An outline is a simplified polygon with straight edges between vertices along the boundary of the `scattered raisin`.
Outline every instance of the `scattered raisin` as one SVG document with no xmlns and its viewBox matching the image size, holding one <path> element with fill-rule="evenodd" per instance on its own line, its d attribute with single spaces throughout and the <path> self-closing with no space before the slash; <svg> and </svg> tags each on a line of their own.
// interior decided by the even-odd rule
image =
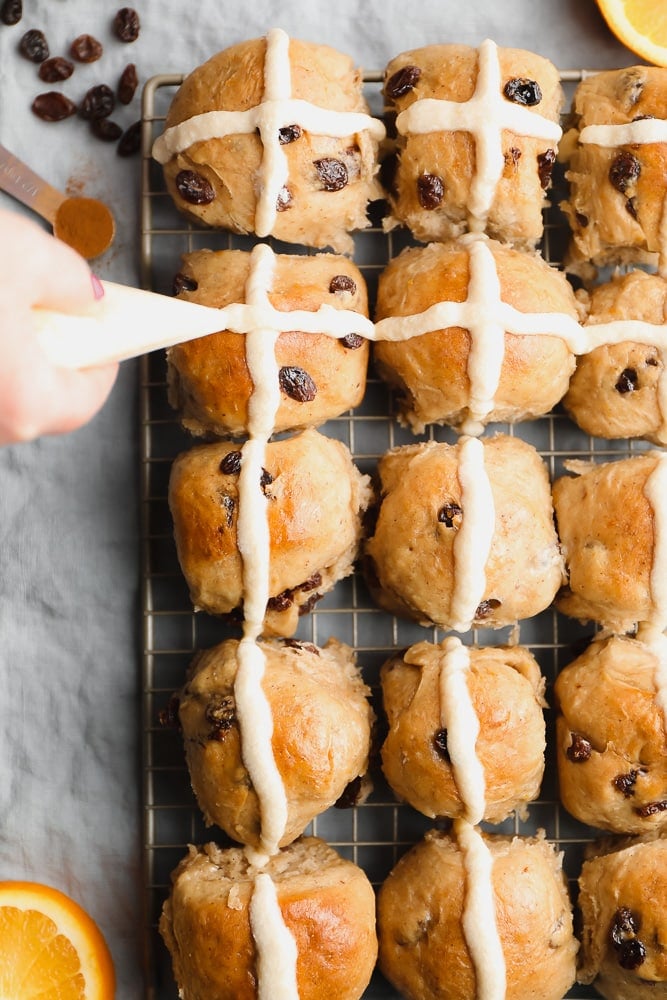
<svg viewBox="0 0 667 1000">
<path fill-rule="evenodd" d="M 19 43 L 19 52 L 27 59 L 35 63 L 40 63 L 49 58 L 49 48 L 48 43 L 44 34 L 41 30 L 35 29 L 30 29 L 22 37 Z"/>
<path fill-rule="evenodd" d="M 642 965 L 646 959 L 646 949 L 641 940 L 634 938 L 623 942 L 619 949 L 618 962 L 621 967 L 627 970 L 631 971 L 636 969 Z"/>
<path fill-rule="evenodd" d="M 344 163 L 340 160 L 330 157 L 324 157 L 313 162 L 315 166 L 325 191 L 335 192 L 341 190 L 348 184 L 348 172 Z"/>
<path fill-rule="evenodd" d="M 442 180 L 439 176 L 428 173 L 424 173 L 417 179 L 417 189 L 418 199 L 422 207 L 427 210 L 435 210 L 440 204 L 444 196 L 444 185 Z"/>
<path fill-rule="evenodd" d="M 641 165 L 638 159 L 631 153 L 627 151 L 623 151 L 614 158 L 609 170 L 609 179 L 611 183 L 619 192 L 624 193 L 628 188 L 632 184 L 637 180 L 641 172 Z"/>
<path fill-rule="evenodd" d="M 38 95 L 34 100 L 31 107 L 34 114 L 45 121 L 54 122 L 63 120 L 75 114 L 77 110 L 76 104 L 63 94 L 55 91 L 51 91 Z"/>
<path fill-rule="evenodd" d="M 617 95 L 624 99 L 627 107 L 631 108 L 638 102 L 643 92 L 645 83 L 645 75 L 642 67 L 631 67 L 626 73 L 622 74 L 620 82 L 620 87 L 616 88 L 621 92 Z"/>
<path fill-rule="evenodd" d="M 584 214 L 576 211 L 575 216 L 576 220 L 580 228 L 586 228 L 589 224 L 589 218 Z"/>
<path fill-rule="evenodd" d="M 308 600 L 299 606 L 298 611 L 299 617 L 303 616 L 311 612 L 323 595 L 317 592 L 312 594 Z"/>
<path fill-rule="evenodd" d="M 38 74 L 41 80 L 51 83 L 63 81 L 67 79 L 72 75 L 74 68 L 73 64 L 68 60 L 62 57 L 52 57 L 42 62 L 39 67 Z"/>
<path fill-rule="evenodd" d="M 205 709 L 205 719 L 211 725 L 212 731 L 209 738 L 215 739 L 219 739 L 223 733 L 229 730 L 234 724 L 236 720 L 235 701 L 232 695 L 212 697 Z"/>
<path fill-rule="evenodd" d="M 525 78 L 511 78 L 505 85 L 503 92 L 506 98 L 515 103 L 526 106 L 534 106 L 540 103 L 542 99 L 542 93 L 539 85 L 536 81 Z"/>
<path fill-rule="evenodd" d="M 442 728 L 433 735 L 433 744 L 436 751 L 447 763 L 451 762 L 450 754 L 448 750 L 447 735 L 447 730 Z"/>
<path fill-rule="evenodd" d="M 354 333 L 350 333 L 341 338 L 341 343 L 346 349 L 355 350 L 360 349 L 364 342 L 364 338 Z"/>
<path fill-rule="evenodd" d="M 356 293 L 357 288 L 356 283 L 353 278 L 345 274 L 338 274 L 333 277 L 330 282 L 329 289 L 329 293 L 344 292 L 348 292 L 353 295 Z"/>
<path fill-rule="evenodd" d="M 641 818 L 648 818 L 659 813 L 667 810 L 667 800 L 658 800 L 645 804 L 644 806 L 638 807 L 633 811 Z"/>
<path fill-rule="evenodd" d="M 316 645 L 293 638 L 283 638 L 282 641 L 284 646 L 299 651 L 305 650 L 319 656 L 320 652 Z"/>
<path fill-rule="evenodd" d="M 158 717 L 159 724 L 166 728 L 180 728 L 179 714 L 180 700 L 175 694 L 170 699 L 166 707 L 159 712 Z"/>
<path fill-rule="evenodd" d="M 103 46 L 98 40 L 89 34 L 83 34 L 74 39 L 70 47 L 70 54 L 76 60 L 83 63 L 91 63 L 100 59 L 103 53 Z"/>
<path fill-rule="evenodd" d="M 438 522 L 443 523 L 449 528 L 453 527 L 458 528 L 462 517 L 463 510 L 457 503 L 447 503 L 438 511 L 437 518 Z"/>
<path fill-rule="evenodd" d="M 575 733 L 571 733 L 571 743 L 566 751 L 566 755 L 569 760 L 574 763 L 583 763 L 590 759 L 592 752 L 592 746 L 589 740 L 580 734 Z"/>
<path fill-rule="evenodd" d="M 141 121 L 139 120 L 129 126 L 125 131 L 119 141 L 117 148 L 117 154 L 122 157 L 128 157 L 138 152 L 141 145 Z"/>
<path fill-rule="evenodd" d="M 260 478 L 260 488 L 262 492 L 266 496 L 268 496 L 267 492 L 267 488 L 273 483 L 274 479 L 270 472 L 263 467 Z"/>
<path fill-rule="evenodd" d="M 302 403 L 313 401 L 317 393 L 317 386 L 309 374 L 302 369 L 296 366 L 282 366 L 279 372 L 279 381 L 281 390 L 290 398 Z"/>
<path fill-rule="evenodd" d="M 185 291 L 189 292 L 196 291 L 198 287 L 198 282 L 193 278 L 179 271 L 174 277 L 172 286 L 173 294 L 178 295 Z"/>
<path fill-rule="evenodd" d="M 623 943 L 630 937 L 634 937 L 639 929 L 640 923 L 638 917 L 627 907 L 620 907 L 614 915 L 613 921 L 610 930 L 611 941 L 615 948 L 620 948 Z"/>
<path fill-rule="evenodd" d="M 351 808 L 358 804 L 362 796 L 362 777 L 358 776 L 348 783 L 348 784 L 339 798 L 334 804 L 334 807 L 340 809 Z"/>
<path fill-rule="evenodd" d="M 624 394 L 633 392 L 638 386 L 638 375 L 636 370 L 631 368 L 627 368 L 622 371 L 615 384 L 615 388 L 619 393 Z"/>
<path fill-rule="evenodd" d="M 321 586 L 322 582 L 321 573 L 317 572 L 300 584 L 297 589 L 303 592 L 309 592 Z"/>
<path fill-rule="evenodd" d="M 140 19 L 135 9 L 125 7 L 118 10 L 115 16 L 113 23 L 114 31 L 119 40 L 126 43 L 130 43 L 136 41 L 140 32 Z"/>
<path fill-rule="evenodd" d="M 123 70 L 118 83 L 117 94 L 119 102 L 124 105 L 130 104 L 136 91 L 138 84 L 138 78 L 135 64 L 130 63 Z"/>
<path fill-rule="evenodd" d="M 215 198 L 215 192 L 213 187 L 209 181 L 197 172 L 190 170 L 181 170 L 176 177 L 176 186 L 179 193 L 184 200 L 191 204 L 200 205 L 211 203 Z"/>
<path fill-rule="evenodd" d="M 226 527 L 231 529 L 233 522 L 236 504 L 235 499 L 227 494 L 220 494 L 220 502 L 222 507 L 225 512 Z"/>
<path fill-rule="evenodd" d="M 483 620 L 491 616 L 491 614 L 501 606 L 501 602 L 497 599 L 490 598 L 490 599 L 482 601 L 477 608 L 474 616 L 475 620 Z"/>
<path fill-rule="evenodd" d="M 110 119 L 106 118 L 93 119 L 90 124 L 92 134 L 103 141 L 110 142 L 116 142 L 121 136 L 123 131 L 120 125 Z"/>
<path fill-rule="evenodd" d="M 552 148 L 548 148 L 545 152 L 537 156 L 538 174 L 540 181 L 541 187 L 545 190 L 549 187 L 551 180 L 554 165 L 556 161 L 556 151 Z"/>
<path fill-rule="evenodd" d="M 302 127 L 297 124 L 291 124 L 293 125 L 286 126 L 279 129 L 279 143 L 283 145 L 289 144 L 300 138 L 303 133 Z"/>
<path fill-rule="evenodd" d="M 277 212 L 282 212 L 287 210 L 291 207 L 293 199 L 292 193 L 287 186 L 283 186 L 277 196 L 276 207 Z"/>
<path fill-rule="evenodd" d="M 221 472 L 226 475 L 238 475 L 241 469 L 242 451 L 235 450 L 227 453 L 222 460 L 219 467 Z"/>
<path fill-rule="evenodd" d="M 637 199 L 634 196 L 626 199 L 625 207 L 627 212 L 636 220 L 638 219 Z"/>
<path fill-rule="evenodd" d="M 396 71 L 385 83 L 385 92 L 387 96 L 393 99 L 403 96 L 414 88 L 421 76 L 422 72 L 418 66 L 412 65 L 407 65 Z"/>
<path fill-rule="evenodd" d="M 635 793 L 635 785 L 640 772 L 638 769 L 633 769 L 628 772 L 617 775 L 611 782 L 613 787 L 626 798 L 632 797 Z"/>
<path fill-rule="evenodd" d="M 510 164 L 516 166 L 522 155 L 521 150 L 515 147 L 510 147 L 504 154 L 504 160 L 506 164 Z"/>
<path fill-rule="evenodd" d="M 106 84 L 99 84 L 89 89 L 86 93 L 79 108 L 79 113 L 82 118 L 92 121 L 107 117 L 113 112 L 115 105 L 115 98 L 112 90 Z"/>
<path fill-rule="evenodd" d="M 293 603 L 293 592 L 288 589 L 273 597 L 269 598 L 267 605 L 268 610 L 279 612 L 285 612 Z"/>
<path fill-rule="evenodd" d="M 16 24 L 21 20 L 23 12 L 22 0 L 4 0 L 0 9 L 0 19 L 5 25 L 12 26 Z"/>
</svg>

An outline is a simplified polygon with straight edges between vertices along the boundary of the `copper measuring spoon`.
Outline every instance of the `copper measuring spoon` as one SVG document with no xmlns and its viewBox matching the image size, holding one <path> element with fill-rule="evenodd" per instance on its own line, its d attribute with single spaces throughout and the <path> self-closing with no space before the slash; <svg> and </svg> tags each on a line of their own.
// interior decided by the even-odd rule
<svg viewBox="0 0 667 1000">
<path fill-rule="evenodd" d="M 52 225 L 55 236 L 72 247 L 87 259 L 95 258 L 109 248 L 115 235 L 115 222 L 112 214 L 106 205 L 96 199 L 81 197 L 68 197 L 50 185 L 0 144 L 0 189 L 4 191 L 34 211 Z"/>
</svg>

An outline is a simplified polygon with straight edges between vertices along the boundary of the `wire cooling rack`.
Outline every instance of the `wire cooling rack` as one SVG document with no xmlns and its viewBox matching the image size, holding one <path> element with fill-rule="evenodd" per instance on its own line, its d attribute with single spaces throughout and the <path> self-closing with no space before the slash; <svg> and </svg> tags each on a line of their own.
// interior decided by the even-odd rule
<svg viewBox="0 0 667 1000">
<path fill-rule="evenodd" d="M 223 832 L 205 826 L 190 787 L 180 734 L 159 724 L 172 693 L 181 686 L 194 651 L 214 645 L 227 636 L 222 622 L 201 612 L 194 614 L 176 556 L 166 494 L 172 458 L 193 444 L 167 403 L 165 354 L 156 352 L 141 360 L 141 420 L 143 651 L 142 681 L 146 995 L 151 1000 L 177 1000 L 169 956 L 156 929 L 172 872 L 190 843 L 227 842 Z M 162 170 L 149 158 L 153 140 L 162 132 L 165 114 L 182 77 L 165 74 L 148 80 L 143 93 L 141 243 L 142 285 L 169 295 L 183 253 L 199 249 L 251 249 L 254 239 L 191 227 L 175 209 L 163 183 Z M 332 635 L 354 647 L 380 719 L 379 666 L 395 651 L 425 638 L 439 643 L 444 633 L 390 617 L 373 606 L 362 579 L 357 575 L 339 583 L 300 623 L 298 637 L 321 645 Z M 379 886 L 399 857 L 435 824 L 406 805 L 398 804 L 375 763 L 372 769 L 374 791 L 362 806 L 326 811 L 307 828 L 364 869 L 374 885 Z M 349 445 L 358 468 L 371 474 L 380 456 L 391 447 L 428 439 L 455 441 L 453 431 L 433 427 L 418 438 L 394 421 L 391 394 L 371 371 L 363 404 L 355 411 L 328 422 L 322 432 Z M 531 835 L 542 829 L 564 855 L 564 867 L 574 895 L 586 845 L 599 833 L 575 821 L 559 806 L 553 749 L 554 718 L 547 709 L 547 766 L 540 799 L 531 805 L 525 822 L 515 817 L 491 829 L 501 833 Z M 573 457 L 602 461 L 629 456 L 644 446 L 635 442 L 596 440 L 582 433 L 558 410 L 543 418 L 514 426 L 496 424 L 490 429 L 516 435 L 533 444 L 547 462 L 552 479 L 564 472 L 564 460 Z M 547 700 L 557 672 L 578 654 L 595 631 L 549 610 L 520 625 L 519 641 L 533 652 L 547 681 Z M 383 234 L 379 214 L 371 228 L 355 235 L 355 261 L 365 276 L 373 304 L 379 271 L 411 240 L 402 229 Z M 567 241 L 567 227 L 557 205 L 560 199 L 557 175 L 550 207 L 545 210 L 544 257 L 555 266 L 561 262 Z M 396 1000 L 397 992 L 376 972 L 363 1000 Z M 510 642 L 510 630 L 477 630 L 472 638 L 482 646 Z M 372 113 L 380 114 L 380 72 L 365 76 Z M 566 91 L 588 73 L 577 70 L 561 73 Z M 593 988 L 576 986 L 567 995 L 578 1000 L 597 996 Z M 276 251 L 299 252 L 294 246 L 273 242 Z"/>
</svg>

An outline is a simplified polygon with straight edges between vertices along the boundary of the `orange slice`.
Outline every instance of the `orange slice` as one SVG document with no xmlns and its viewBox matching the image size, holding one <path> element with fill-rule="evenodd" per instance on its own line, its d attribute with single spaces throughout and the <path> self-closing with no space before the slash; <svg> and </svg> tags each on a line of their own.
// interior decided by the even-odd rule
<svg viewBox="0 0 667 1000">
<path fill-rule="evenodd" d="M 115 976 L 112 960 L 104 938 L 92 918 L 72 899 L 55 889 L 37 883 L 6 881 L 0 883 L 0 997 L 4 1000 L 112 1000 L 115 994 Z"/>
<path fill-rule="evenodd" d="M 597 0 L 601 12 L 611 30 L 622 43 L 632 51 L 646 60 L 660 66 L 667 66 L 667 4 L 662 0 Z"/>
</svg>

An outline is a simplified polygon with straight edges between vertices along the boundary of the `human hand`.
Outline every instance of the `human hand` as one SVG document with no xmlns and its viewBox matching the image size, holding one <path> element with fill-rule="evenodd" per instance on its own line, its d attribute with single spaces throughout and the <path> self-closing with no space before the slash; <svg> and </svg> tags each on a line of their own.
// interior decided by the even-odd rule
<svg viewBox="0 0 667 1000">
<path fill-rule="evenodd" d="M 68 246 L 44 232 L 37 224 L 18 214 L 0 209 L 0 444 L 31 440 L 41 435 L 62 433 L 75 429 L 88 421 L 103 405 L 114 383 L 118 366 L 111 365 L 79 371 L 58 368 L 51 363 L 38 344 L 33 313 L 34 306 L 72 313 L 82 312 L 103 293 L 102 286 L 91 272 L 85 260 Z"/>
</svg>

